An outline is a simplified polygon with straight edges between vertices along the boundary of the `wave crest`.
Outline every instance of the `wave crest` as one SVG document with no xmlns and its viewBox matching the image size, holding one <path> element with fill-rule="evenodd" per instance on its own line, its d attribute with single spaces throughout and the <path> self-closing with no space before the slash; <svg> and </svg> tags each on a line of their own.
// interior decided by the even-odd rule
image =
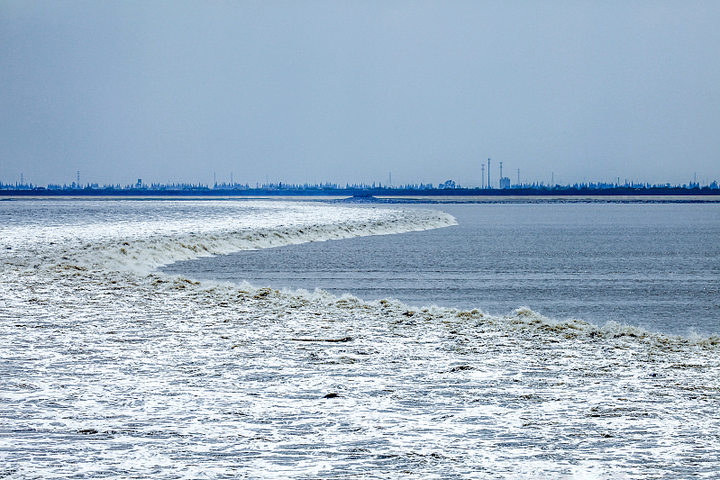
<svg viewBox="0 0 720 480">
<path fill-rule="evenodd" d="M 162 236 L 131 240 L 118 239 L 107 244 L 94 247 L 91 252 L 85 252 L 78 258 L 78 262 L 101 266 L 114 270 L 131 270 L 148 273 L 160 267 L 179 261 L 184 261 L 206 256 L 228 254 L 243 250 L 262 249 L 311 242 L 334 240 L 363 236 L 396 234 L 414 231 L 420 231 L 457 225 L 454 216 L 439 211 L 419 210 L 410 212 L 390 212 L 385 218 L 377 219 L 371 218 L 359 223 L 347 222 L 328 224 L 318 223 L 292 227 L 263 228 L 192 233 L 170 236 Z"/>
</svg>

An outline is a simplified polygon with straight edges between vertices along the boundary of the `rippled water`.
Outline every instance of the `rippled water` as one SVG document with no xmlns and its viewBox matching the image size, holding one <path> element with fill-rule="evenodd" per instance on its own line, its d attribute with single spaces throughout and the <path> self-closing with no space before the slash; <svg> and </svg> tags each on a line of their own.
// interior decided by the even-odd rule
<svg viewBox="0 0 720 480">
<path fill-rule="evenodd" d="M 200 281 L 156 271 L 162 265 L 214 254 L 376 234 L 400 237 L 431 228 L 456 229 L 450 216 L 425 209 L 350 208 L 306 203 L 222 201 L 38 201 L 0 202 L 0 456 L 0 476 L 7 478 L 119 477 L 124 478 L 525 478 L 550 477 L 593 478 L 717 478 L 720 447 L 720 338 L 716 336 L 667 336 L 616 323 L 592 324 L 580 320 L 556 321 L 526 308 L 500 315 L 438 307 L 414 308 L 395 301 L 365 302 L 351 296 L 338 297 L 322 292 L 285 292 L 243 284 Z"/>
</svg>

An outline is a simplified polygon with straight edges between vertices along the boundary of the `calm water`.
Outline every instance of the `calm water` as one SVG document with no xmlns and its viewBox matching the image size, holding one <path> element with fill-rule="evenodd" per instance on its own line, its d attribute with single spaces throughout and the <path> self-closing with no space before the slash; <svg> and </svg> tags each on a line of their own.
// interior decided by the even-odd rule
<svg viewBox="0 0 720 480">
<path fill-rule="evenodd" d="M 347 292 L 366 300 L 394 298 L 415 306 L 434 304 L 503 314 L 523 305 L 552 318 L 580 318 L 600 325 L 612 320 L 666 333 L 687 334 L 691 332 L 706 334 L 720 333 L 720 205 L 694 204 L 497 204 L 493 205 L 447 205 L 435 207 L 455 215 L 460 225 L 445 229 L 313 243 L 250 251 L 178 263 L 164 269 L 168 272 L 183 273 L 196 278 L 238 282 L 245 280 L 256 286 L 312 290 L 318 288 L 339 295 Z"/>
</svg>

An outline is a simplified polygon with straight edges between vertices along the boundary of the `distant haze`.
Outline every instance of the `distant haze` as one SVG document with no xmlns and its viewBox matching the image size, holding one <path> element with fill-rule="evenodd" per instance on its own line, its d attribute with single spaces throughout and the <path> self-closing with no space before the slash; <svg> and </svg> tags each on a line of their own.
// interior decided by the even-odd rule
<svg viewBox="0 0 720 480">
<path fill-rule="evenodd" d="M 511 181 L 537 181 L 566 183 L 592 181 L 690 182 L 720 180 L 720 2 L 668 1 L 455 1 L 360 1 L 252 2 L 218 1 L 128 2 L 3 0 L 0 4 L 0 182 L 18 181 L 72 183 L 80 170 L 81 183 L 187 182 L 212 184 L 215 173 L 218 182 L 262 182 L 387 182 L 390 171 L 394 183 L 437 183 L 452 179 L 465 186 L 481 184 L 481 164 L 492 158 L 491 173 L 496 185 L 501 161 Z"/>
</svg>

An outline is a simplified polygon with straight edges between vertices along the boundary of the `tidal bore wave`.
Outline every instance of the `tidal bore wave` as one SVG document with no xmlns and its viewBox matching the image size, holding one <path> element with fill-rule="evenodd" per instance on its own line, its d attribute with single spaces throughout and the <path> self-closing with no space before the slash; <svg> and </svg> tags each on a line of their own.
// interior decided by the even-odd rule
<svg viewBox="0 0 720 480">
<path fill-rule="evenodd" d="M 527 478 L 541 476 L 658 478 L 716 475 L 720 446 L 720 340 L 717 336 L 688 338 L 656 334 L 609 321 L 601 327 L 579 320 L 552 320 L 524 307 L 504 317 L 432 306 L 413 307 L 391 300 L 369 302 L 347 295 L 338 298 L 322 291 L 281 291 L 253 286 L 205 282 L 159 273 L 157 267 L 176 261 L 255 248 L 451 226 L 455 219 L 439 212 L 286 204 L 194 204 L 179 213 L 164 202 L 142 205 L 146 213 L 108 214 L 115 204 L 98 204 L 94 222 L 71 214 L 78 204 L 53 230 L 27 221 L 5 228 L 0 302 L 0 475 L 9 478 L 87 476 L 304 478 L 393 477 Z"/>
</svg>

